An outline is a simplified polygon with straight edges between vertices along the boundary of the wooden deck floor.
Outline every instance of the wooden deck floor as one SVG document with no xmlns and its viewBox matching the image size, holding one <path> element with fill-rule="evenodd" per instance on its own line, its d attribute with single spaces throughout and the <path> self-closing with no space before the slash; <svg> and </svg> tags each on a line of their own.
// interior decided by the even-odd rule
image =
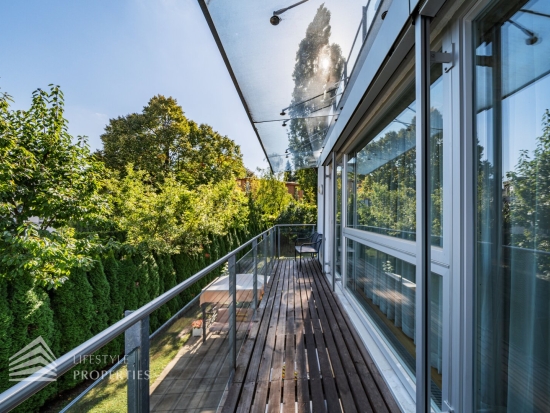
<svg viewBox="0 0 550 413">
<path fill-rule="evenodd" d="M 400 411 L 385 383 L 331 290 L 316 260 L 304 260 L 301 270 L 295 260 L 280 260 L 277 264 L 259 309 L 254 316 L 249 333 L 239 353 L 235 375 L 227 393 L 221 409 L 224 413 L 237 412 L 376 412 L 396 412 Z"/>
</svg>

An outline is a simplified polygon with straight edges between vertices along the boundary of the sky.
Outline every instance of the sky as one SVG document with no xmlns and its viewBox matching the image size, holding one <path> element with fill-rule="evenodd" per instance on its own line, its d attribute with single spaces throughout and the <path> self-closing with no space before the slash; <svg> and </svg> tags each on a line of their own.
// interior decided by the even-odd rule
<svg viewBox="0 0 550 413">
<path fill-rule="evenodd" d="M 13 109 L 29 108 L 33 91 L 38 88 L 47 89 L 50 83 L 60 85 L 65 97 L 65 116 L 69 121 L 69 132 L 73 135 L 87 135 L 92 150 L 102 148 L 100 137 L 109 119 L 141 111 L 150 98 L 158 94 L 175 97 L 182 107 L 187 117 L 199 123 L 208 123 L 222 135 L 226 135 L 240 145 L 246 167 L 253 170 L 257 167 L 266 168 L 265 156 L 244 109 L 197 1 L 193 0 L 97 0 L 90 1 L 27 0 L 16 2 L 3 2 L 1 20 L 4 35 L 0 37 L 0 92 L 8 93 L 14 100 Z"/>
</svg>

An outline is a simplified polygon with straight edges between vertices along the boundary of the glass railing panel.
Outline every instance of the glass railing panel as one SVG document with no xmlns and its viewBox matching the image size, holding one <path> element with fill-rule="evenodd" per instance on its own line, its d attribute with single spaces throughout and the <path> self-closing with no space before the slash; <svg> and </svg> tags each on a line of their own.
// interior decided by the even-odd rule
<svg viewBox="0 0 550 413">
<path fill-rule="evenodd" d="M 151 409 L 159 411 L 174 409 L 178 406 L 184 406 L 202 411 L 217 409 L 229 378 L 229 336 L 230 326 L 229 307 L 230 301 L 227 265 L 225 265 L 215 278 L 208 276 L 188 288 L 181 298 L 182 307 L 165 326 L 161 327 L 152 338 L 150 345 L 150 403 Z M 212 278 L 209 284 L 205 283 Z"/>
<path fill-rule="evenodd" d="M 59 411 L 62 413 L 108 412 L 106 411 L 128 412 L 128 376 L 127 361 L 133 357 L 138 350 L 137 349 L 126 355 L 113 356 L 113 344 L 106 346 L 92 355 L 84 358 L 83 364 L 75 367 L 64 376 L 73 379 L 78 375 L 86 375 L 89 385 L 86 390 L 73 399 L 61 410 L 55 409 L 46 411 Z M 106 359 L 109 364 L 103 365 Z M 83 368 L 85 366 L 89 367 L 87 369 Z"/>
<path fill-rule="evenodd" d="M 315 226 L 311 225 L 295 224 L 297 225 L 286 225 L 278 227 L 279 236 L 278 245 L 280 258 L 295 258 L 296 246 L 309 241 L 315 230 Z"/>
<path fill-rule="evenodd" d="M 236 319 L 236 353 L 238 354 L 250 330 L 255 312 L 255 310 L 263 297 L 265 289 L 264 278 L 258 274 L 257 268 L 258 262 L 258 256 L 254 261 L 254 250 L 250 250 L 236 262 L 236 290 L 237 294 Z M 256 246 L 256 253 L 258 249 Z"/>
<path fill-rule="evenodd" d="M 252 244 L 235 256 L 234 276 L 236 295 L 232 297 L 228 263 L 222 265 L 188 287 L 180 294 L 156 310 L 90 356 L 83 357 L 76 366 L 25 403 L 31 409 L 49 399 L 47 408 L 40 410 L 46 412 L 78 412 L 129 411 L 129 402 L 137 398 L 132 396 L 143 389 L 150 399 L 150 407 L 154 409 L 170 409 L 181 405 L 202 411 L 213 410 L 220 406 L 227 391 L 227 385 L 239 351 L 250 330 L 255 310 L 263 298 L 264 286 L 269 280 L 269 276 L 277 261 L 279 239 L 277 230 L 273 230 L 258 239 L 255 255 Z M 313 227 L 299 225 L 282 232 L 287 238 L 310 234 Z M 181 273 L 183 266 L 170 270 L 171 274 L 163 274 L 165 282 L 172 274 L 174 284 L 192 276 Z M 130 345 L 127 339 L 132 328 L 135 342 Z M 135 373 L 139 374 L 145 381 L 134 382 Z M 57 399 L 50 398 L 57 393 Z M 139 383 L 145 383 L 140 389 Z"/>
</svg>

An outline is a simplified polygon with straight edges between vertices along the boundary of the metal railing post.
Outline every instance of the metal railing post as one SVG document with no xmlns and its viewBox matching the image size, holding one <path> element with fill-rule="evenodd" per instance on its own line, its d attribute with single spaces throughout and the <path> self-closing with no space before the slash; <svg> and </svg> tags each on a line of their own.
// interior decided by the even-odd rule
<svg viewBox="0 0 550 413">
<path fill-rule="evenodd" d="M 280 228 L 281 227 L 277 226 L 277 232 L 278 248 L 278 259 L 280 259 L 281 254 L 280 239 L 281 235 L 280 232 Z"/>
<path fill-rule="evenodd" d="M 234 254 L 228 258 L 229 282 L 229 295 L 230 299 L 229 306 L 229 342 L 230 348 L 229 352 L 230 362 L 230 371 L 232 375 L 235 370 L 236 366 L 236 313 L 237 309 L 236 307 L 237 303 L 236 290 L 236 259 Z"/>
<path fill-rule="evenodd" d="M 271 258 L 270 265 L 270 271 L 272 270 L 274 266 L 275 250 L 275 239 L 276 233 L 274 228 L 271 232 L 270 237 L 270 254 Z"/>
<path fill-rule="evenodd" d="M 127 401 L 128 413 L 149 413 L 149 318 L 148 316 L 129 327 L 125 332 L 125 352 L 127 359 L 127 372 L 128 376 L 127 387 Z M 125 311 L 125 316 L 130 315 L 134 311 Z"/>
<path fill-rule="evenodd" d="M 268 270 L 267 269 L 267 237 L 264 233 L 263 241 L 264 241 L 263 249 L 264 259 L 264 267 L 263 265 L 264 273 L 264 290 L 267 285 Z"/>
<path fill-rule="evenodd" d="M 258 275 L 257 266 L 258 262 L 257 257 L 257 241 L 255 238 L 252 244 L 253 256 L 253 306 L 254 310 L 256 310 L 258 306 L 258 294 L 257 289 Z M 264 288 L 265 290 L 265 285 Z"/>
<path fill-rule="evenodd" d="M 207 304 L 205 303 L 204 302 L 201 306 L 202 314 L 202 318 L 203 324 L 202 322 L 203 336 L 203 343 L 207 342 L 206 341 L 207 333 L 206 316 L 206 312 Z"/>
</svg>

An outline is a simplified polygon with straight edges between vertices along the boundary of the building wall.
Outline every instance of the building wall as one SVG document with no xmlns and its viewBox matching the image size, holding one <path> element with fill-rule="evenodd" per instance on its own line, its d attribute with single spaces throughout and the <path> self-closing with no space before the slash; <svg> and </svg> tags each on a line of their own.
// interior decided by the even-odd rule
<svg viewBox="0 0 550 413">
<path fill-rule="evenodd" d="M 323 177 L 325 195 L 319 197 L 319 228 L 323 227 L 327 238 L 324 261 L 330 281 L 336 266 L 336 288 L 372 354 L 404 411 L 417 410 L 423 389 L 414 383 L 424 365 L 418 356 L 428 340 L 427 362 L 433 410 L 489 412 L 548 411 L 550 383 L 550 256 L 550 214 L 546 212 L 550 181 L 550 63 L 550 6 L 541 1 L 430 1 L 421 3 L 405 0 L 393 0 L 375 39 L 368 39 L 351 85 L 345 92 L 338 121 L 331 129 L 322 156 L 322 166 L 331 171 L 330 192 Z M 417 12 L 431 17 L 429 51 L 450 53 L 450 61 L 431 64 L 429 88 L 422 89 L 419 45 L 414 43 L 419 31 Z M 423 240 L 421 228 L 429 230 L 431 264 L 427 270 L 422 269 Z M 423 96 L 430 96 L 429 124 L 421 124 Z M 422 309 L 429 304 L 427 332 L 422 334 Z M 340 182 L 332 171 L 333 158 L 342 166 Z M 426 185 L 420 178 L 423 165 L 431 178 Z M 429 208 L 432 213 L 423 228 L 422 212 Z M 421 148 L 429 141 L 430 152 L 423 158 Z M 430 296 L 423 294 L 424 282 L 429 282 Z M 428 140 L 422 141 L 422 129 L 427 129 Z"/>
</svg>

